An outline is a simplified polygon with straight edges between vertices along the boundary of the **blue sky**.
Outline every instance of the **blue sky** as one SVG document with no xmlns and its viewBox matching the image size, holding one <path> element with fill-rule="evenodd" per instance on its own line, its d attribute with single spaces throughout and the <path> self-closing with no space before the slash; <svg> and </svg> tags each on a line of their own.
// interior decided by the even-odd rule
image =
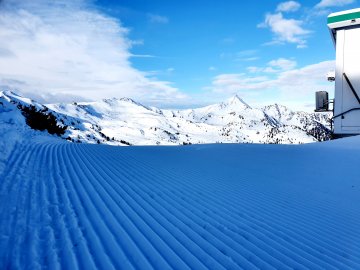
<svg viewBox="0 0 360 270">
<path fill-rule="evenodd" d="M 259 106 L 276 102 L 287 105 L 295 109 L 312 110 L 315 90 L 327 90 L 332 94 L 333 84 L 326 82 L 326 72 L 334 68 L 335 51 L 326 24 L 326 18 L 329 13 L 358 7 L 355 0 L 281 1 L 142 1 L 120 1 L 102 0 L 96 1 L 76 0 L 71 2 L 63 0 L 51 2 L 43 0 L 33 1 L 5 0 L 0 3 L 0 38 L 2 42 L 0 49 L 0 84 L 4 88 L 14 89 L 44 101 L 53 102 L 75 100 L 92 100 L 113 96 L 129 96 L 146 104 L 162 107 L 195 107 L 221 101 L 235 94 L 242 96 L 250 105 Z"/>
</svg>

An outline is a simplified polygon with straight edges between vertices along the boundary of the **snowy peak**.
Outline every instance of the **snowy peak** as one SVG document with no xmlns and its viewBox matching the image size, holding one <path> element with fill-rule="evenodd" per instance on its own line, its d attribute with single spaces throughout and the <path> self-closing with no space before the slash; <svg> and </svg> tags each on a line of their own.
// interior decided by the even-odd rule
<svg viewBox="0 0 360 270">
<path fill-rule="evenodd" d="M 234 96 L 228 99 L 225 102 L 221 103 L 227 106 L 242 107 L 248 108 L 246 109 L 251 109 L 251 107 L 241 98 L 237 95 Z"/>
<path fill-rule="evenodd" d="M 119 100 L 131 103 L 139 105 L 139 103 L 130 98 L 126 97 L 122 97 L 124 98 L 120 98 Z"/>
<path fill-rule="evenodd" d="M 224 110 L 222 109 L 236 111 L 243 110 L 252 109 L 244 100 L 237 95 L 234 96 L 218 104 L 212 105 L 211 105 L 204 108 L 208 108 L 211 110 L 219 110 L 217 109 Z"/>
<path fill-rule="evenodd" d="M 223 119 L 224 115 L 233 114 L 248 114 L 255 110 L 250 107 L 246 102 L 237 95 L 236 95 L 228 99 L 223 102 L 212 105 L 206 106 L 207 107 L 198 108 L 190 110 L 186 110 L 183 112 L 187 112 L 187 115 L 193 117 L 196 119 L 208 120 L 211 117 L 213 121 L 215 118 L 219 118 Z M 186 114 L 180 113 L 184 117 L 186 117 Z"/>
<path fill-rule="evenodd" d="M 113 97 L 114 98 L 103 99 L 102 101 L 108 104 L 117 104 L 123 102 L 125 102 L 139 105 L 139 103 L 135 102 L 133 99 L 125 97 L 121 98 L 117 98 Z"/>
<path fill-rule="evenodd" d="M 130 98 L 126 97 L 120 98 L 114 98 L 116 97 L 109 99 L 103 99 L 102 101 L 111 107 L 113 107 L 116 111 L 116 108 L 131 106 L 134 107 L 138 107 L 142 109 L 153 111 L 152 109 L 138 102 L 137 102 Z"/>
</svg>

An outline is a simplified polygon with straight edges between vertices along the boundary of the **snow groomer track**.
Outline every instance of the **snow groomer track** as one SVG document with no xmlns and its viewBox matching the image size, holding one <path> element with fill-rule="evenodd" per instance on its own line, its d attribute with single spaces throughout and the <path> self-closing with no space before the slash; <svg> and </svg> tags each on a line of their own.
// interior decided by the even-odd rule
<svg viewBox="0 0 360 270">
<path fill-rule="evenodd" d="M 0 269 L 247 269 L 360 269 L 360 176 L 359 172 L 360 148 L 359 137 L 337 141 L 298 146 L 258 145 L 198 145 L 179 147 L 118 147 L 64 143 L 17 144 L 0 174 Z"/>
</svg>

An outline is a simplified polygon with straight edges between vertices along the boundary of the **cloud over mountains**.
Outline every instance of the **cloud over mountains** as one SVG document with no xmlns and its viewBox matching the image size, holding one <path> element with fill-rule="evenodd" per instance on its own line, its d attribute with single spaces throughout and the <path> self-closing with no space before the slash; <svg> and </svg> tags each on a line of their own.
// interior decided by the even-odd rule
<svg viewBox="0 0 360 270">
<path fill-rule="evenodd" d="M 0 75 L 0 85 L 4 88 L 19 90 L 50 102 L 71 100 L 75 98 L 84 100 L 111 97 L 129 96 L 140 99 L 146 96 L 149 101 L 166 103 L 175 97 L 180 99 L 186 97 L 168 82 L 159 80 L 144 72 L 138 70 L 131 65 L 130 58 L 134 56 L 131 52 L 131 48 L 134 44 L 128 37 L 129 29 L 123 26 L 119 20 L 108 16 L 98 11 L 95 6 L 87 1 L 78 0 L 72 1 L 47 1 L 43 0 L 35 1 L 5 0 L 0 3 Z"/>
</svg>

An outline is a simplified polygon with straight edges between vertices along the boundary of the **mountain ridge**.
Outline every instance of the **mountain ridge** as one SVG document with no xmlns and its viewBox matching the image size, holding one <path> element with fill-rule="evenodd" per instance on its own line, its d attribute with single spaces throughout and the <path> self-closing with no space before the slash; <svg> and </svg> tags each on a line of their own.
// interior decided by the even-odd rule
<svg viewBox="0 0 360 270">
<path fill-rule="evenodd" d="M 243 99 L 236 95 L 220 103 L 214 104 L 199 108 L 180 110 L 164 110 L 153 107 L 149 107 L 137 102 L 130 98 L 115 98 L 92 102 L 48 104 L 42 104 L 9 91 L 1 91 L 0 100 L 5 108 L 7 102 L 14 103 L 24 116 L 24 108 L 29 108 L 54 117 L 59 128 L 65 128 L 64 134 L 58 134 L 63 138 L 73 142 L 102 143 L 113 145 L 176 145 L 206 143 L 280 143 L 284 144 L 305 143 L 326 140 L 330 138 L 330 130 L 325 126 L 331 117 L 327 114 L 322 114 L 299 112 L 295 112 L 284 106 L 277 104 L 270 105 L 259 108 L 254 108 L 247 104 Z"/>
</svg>

